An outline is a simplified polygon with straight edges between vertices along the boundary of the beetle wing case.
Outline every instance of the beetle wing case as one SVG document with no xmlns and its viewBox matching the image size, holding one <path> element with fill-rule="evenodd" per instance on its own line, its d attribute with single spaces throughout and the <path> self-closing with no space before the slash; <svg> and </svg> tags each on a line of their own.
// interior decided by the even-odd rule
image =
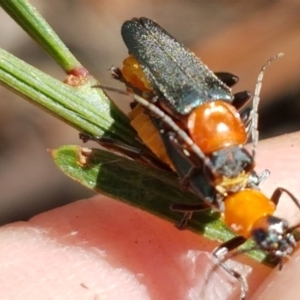
<svg viewBox="0 0 300 300">
<path fill-rule="evenodd" d="M 140 18 L 127 21 L 123 24 L 121 31 L 123 39 L 131 54 L 135 57 L 142 67 L 144 73 L 151 84 L 160 101 L 175 115 L 184 115 L 190 113 L 192 109 L 200 105 L 205 102 L 221 99 L 228 102 L 233 102 L 233 97 L 230 88 L 223 83 L 219 78 L 191 52 L 178 42 L 156 23 L 146 18 Z"/>
</svg>

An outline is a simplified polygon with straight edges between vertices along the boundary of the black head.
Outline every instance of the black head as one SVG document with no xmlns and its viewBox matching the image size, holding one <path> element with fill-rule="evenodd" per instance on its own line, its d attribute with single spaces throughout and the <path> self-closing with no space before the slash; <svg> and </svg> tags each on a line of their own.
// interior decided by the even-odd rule
<svg viewBox="0 0 300 300">
<path fill-rule="evenodd" d="M 229 178 L 237 178 L 242 171 L 249 172 L 254 168 L 254 163 L 252 157 L 246 149 L 240 146 L 233 146 L 231 147 L 226 147 L 213 153 L 210 158 L 214 169 L 213 172 L 216 174 Z"/>
<path fill-rule="evenodd" d="M 270 215 L 263 217 L 256 221 L 253 227 L 252 233 L 252 237 L 256 243 L 259 249 L 267 252 L 274 257 L 281 259 L 290 255 L 292 252 L 296 244 L 296 241 L 291 229 L 288 225 L 287 221 L 283 219 Z"/>
</svg>

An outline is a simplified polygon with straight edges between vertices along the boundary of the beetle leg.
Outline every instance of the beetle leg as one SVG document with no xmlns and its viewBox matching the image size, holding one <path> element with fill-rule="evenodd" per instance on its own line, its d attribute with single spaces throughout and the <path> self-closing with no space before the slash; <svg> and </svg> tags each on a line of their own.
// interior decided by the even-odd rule
<svg viewBox="0 0 300 300">
<path fill-rule="evenodd" d="M 236 249 L 246 241 L 246 239 L 245 238 L 241 236 L 237 236 L 223 243 L 219 246 L 213 251 L 213 255 L 216 259 L 219 266 L 220 266 L 229 274 L 235 278 L 240 282 L 241 286 L 241 292 L 240 299 L 242 300 L 246 299 L 246 295 L 248 291 L 248 284 L 246 279 L 243 275 L 236 271 L 232 268 L 228 266 L 225 261 L 226 261 L 229 252 L 230 252 Z"/>
</svg>

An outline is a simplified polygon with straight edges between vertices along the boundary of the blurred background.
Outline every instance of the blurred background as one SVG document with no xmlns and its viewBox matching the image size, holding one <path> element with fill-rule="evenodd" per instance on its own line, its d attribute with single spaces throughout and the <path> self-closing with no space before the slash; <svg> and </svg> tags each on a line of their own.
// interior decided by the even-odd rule
<svg viewBox="0 0 300 300">
<path fill-rule="evenodd" d="M 271 65 L 267 70 L 262 89 L 260 111 L 260 138 L 266 138 L 299 130 L 300 126 L 300 1 L 294 0 L 271 1 L 199 0 L 145 0 L 141 1 L 133 0 L 100 0 L 70 1 L 66 0 L 32 1 L 37 8 L 75 55 L 91 73 L 106 85 L 123 88 L 119 83 L 112 80 L 108 71 L 112 65 L 120 66 L 128 53 L 120 35 L 120 27 L 125 20 L 143 16 L 153 19 L 181 42 L 185 44 L 191 49 L 214 71 L 228 71 L 239 76 L 240 81 L 233 91 L 249 90 L 253 92 L 258 73 L 264 62 L 277 53 L 282 52 L 286 55 Z M 35 214 L 93 194 L 93 193 L 65 176 L 56 168 L 47 150 L 68 144 L 83 144 L 78 138 L 78 132 L 32 105 L 13 93 L 0 86 L 0 215 L 0 225 L 15 220 L 24 220 Z M 59 68 L 0 8 L 0 47 L 58 79 L 63 80 L 66 76 Z M 128 109 L 129 100 L 116 93 L 110 95 L 124 110 Z"/>
</svg>

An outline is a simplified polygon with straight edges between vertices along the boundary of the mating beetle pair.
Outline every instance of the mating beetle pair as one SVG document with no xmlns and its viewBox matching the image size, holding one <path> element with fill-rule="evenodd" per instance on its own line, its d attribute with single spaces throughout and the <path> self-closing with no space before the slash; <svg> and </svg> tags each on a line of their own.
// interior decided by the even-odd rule
<svg viewBox="0 0 300 300">
<path fill-rule="evenodd" d="M 158 132 L 163 143 L 162 147 L 171 166 L 177 173 L 183 185 L 199 196 L 202 202 L 197 206 L 181 205 L 173 204 L 172 209 L 186 212 L 185 217 L 179 226 L 183 227 L 193 212 L 203 207 L 203 203 L 220 211 L 226 224 L 234 230 L 239 236 L 219 246 L 214 252 L 220 264 L 226 271 L 240 280 L 242 287 L 241 298 L 246 298 L 247 286 L 246 279 L 224 263 L 224 255 L 241 245 L 251 236 L 256 242 L 255 247 L 266 251 L 281 262 L 289 255 L 295 246 L 296 242 L 292 231 L 299 226 L 289 227 L 287 221 L 273 216 L 278 201 L 282 193 L 287 193 L 300 209 L 299 201 L 288 191 L 282 188 L 277 188 L 270 199 L 265 196 L 257 189 L 265 174 L 259 176 L 254 172 L 256 144 L 258 140 L 257 123 L 257 110 L 262 79 L 265 68 L 274 58 L 267 62 L 259 75 L 254 96 L 252 110 L 237 111 L 251 98 L 248 92 L 232 94 L 230 88 L 237 81 L 235 76 L 228 73 L 213 73 L 192 53 L 185 48 L 156 23 L 146 18 L 127 20 L 122 27 L 122 36 L 131 56 L 125 60 L 123 70 L 113 68 L 113 76 L 126 84 L 127 88 L 132 91 L 135 102 L 142 108 L 134 117 L 133 124 L 144 143 L 152 149 L 154 153 L 159 152 L 156 145 L 150 145 L 148 134 L 142 134 L 140 128 L 141 123 L 136 119 L 143 114 L 142 123 L 148 118 L 148 122 L 154 126 L 154 133 Z M 251 154 L 243 147 L 251 134 L 254 145 Z"/>
</svg>

